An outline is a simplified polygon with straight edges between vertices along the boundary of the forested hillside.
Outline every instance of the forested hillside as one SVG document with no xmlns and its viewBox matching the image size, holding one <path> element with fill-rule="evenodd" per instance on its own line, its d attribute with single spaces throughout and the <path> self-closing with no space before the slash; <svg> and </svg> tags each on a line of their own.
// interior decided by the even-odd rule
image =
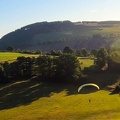
<svg viewBox="0 0 120 120">
<path fill-rule="evenodd" d="M 116 41 L 117 42 L 119 42 L 120 34 L 120 22 L 118 21 L 114 21 L 94 22 L 89 22 L 85 21 L 81 22 L 59 21 L 55 21 L 57 22 L 42 22 L 36 23 L 29 25 L 23 27 L 3 36 L 0 40 L 0 50 L 7 50 L 5 49 L 9 46 L 13 46 L 17 51 L 17 49 L 26 50 L 39 50 L 39 49 L 43 51 L 58 50 L 63 50 L 64 47 L 69 46 L 73 49 L 78 49 L 85 48 L 89 50 L 101 48 L 99 47 L 104 46 L 107 48 L 114 45 L 117 45 Z"/>
</svg>

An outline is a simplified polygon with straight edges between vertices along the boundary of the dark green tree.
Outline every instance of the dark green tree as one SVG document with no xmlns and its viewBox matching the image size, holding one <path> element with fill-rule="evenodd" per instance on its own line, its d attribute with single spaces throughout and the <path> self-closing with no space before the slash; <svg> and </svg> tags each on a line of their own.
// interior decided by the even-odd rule
<svg viewBox="0 0 120 120">
<path fill-rule="evenodd" d="M 105 47 L 101 47 L 98 51 L 97 53 L 97 57 L 96 64 L 101 67 L 102 67 L 106 64 L 104 63 L 107 63 L 108 53 Z"/>
<path fill-rule="evenodd" d="M 64 48 L 63 53 L 69 53 L 70 54 L 75 52 L 68 46 Z"/>
<path fill-rule="evenodd" d="M 10 63 L 8 63 L 7 61 L 3 63 L 3 65 L 4 71 L 7 77 L 9 78 L 10 77 L 9 73 L 10 73 L 9 69 L 10 65 Z"/>
<path fill-rule="evenodd" d="M 54 58 L 50 56 L 41 56 L 36 59 L 36 63 L 38 66 L 38 71 L 39 75 L 43 77 L 43 78 L 50 79 L 54 77 L 55 73 L 56 66 L 55 66 L 54 62 Z"/>
<path fill-rule="evenodd" d="M 6 75 L 5 70 L 3 66 L 4 65 L 0 65 L 0 83 L 5 83 L 9 82 L 8 76 Z"/>
<path fill-rule="evenodd" d="M 81 50 L 76 50 L 76 55 L 80 57 L 82 56 Z"/>
<path fill-rule="evenodd" d="M 21 76 L 26 77 L 31 77 L 32 75 L 32 68 L 34 60 L 34 58 L 26 57 L 28 58 L 24 57 L 18 57 L 17 60 L 19 66 L 19 70 L 21 74 Z"/>
<path fill-rule="evenodd" d="M 81 70 L 80 66 L 79 61 L 75 55 L 69 54 L 64 54 L 62 55 L 57 59 L 56 64 L 57 68 L 56 69 L 56 77 L 57 81 L 59 79 L 60 81 L 64 80 L 62 81 L 71 81 L 78 80 L 81 76 Z"/>
<path fill-rule="evenodd" d="M 26 78 L 27 76 L 27 78 L 32 76 L 32 72 L 34 60 L 34 58 L 26 57 L 28 58 L 24 57 L 18 57 L 16 61 L 10 64 L 9 70 L 10 72 L 10 76 L 12 76 L 14 78 L 20 78 L 18 79 L 22 78 Z"/>
<path fill-rule="evenodd" d="M 16 52 L 20 53 L 23 52 L 19 49 L 18 48 Z"/>
<path fill-rule="evenodd" d="M 19 66 L 18 62 L 15 61 L 11 63 L 9 67 L 9 74 L 12 79 L 14 78 L 15 79 L 21 78 L 21 75 L 19 70 Z"/>
<path fill-rule="evenodd" d="M 83 49 L 82 47 L 81 52 L 84 57 L 87 57 L 88 56 L 88 52 L 84 47 Z"/>
<path fill-rule="evenodd" d="M 91 55 L 95 55 L 93 56 L 97 57 L 97 49 L 93 49 L 92 51 L 91 49 Z"/>
<path fill-rule="evenodd" d="M 51 55 L 57 55 L 57 51 L 53 50 L 51 50 L 50 54 L 51 52 Z"/>
<path fill-rule="evenodd" d="M 61 50 L 58 50 L 57 53 L 58 55 L 62 55 L 63 54 Z"/>
<path fill-rule="evenodd" d="M 113 56 L 116 56 L 114 54 L 116 53 L 114 52 L 113 51 L 112 55 L 111 54 L 108 58 L 108 63 L 109 67 L 108 68 L 110 71 L 119 73 L 120 71 L 120 59 L 117 59 L 117 60 L 112 57 Z"/>
<path fill-rule="evenodd" d="M 4 69 L 2 65 L 0 65 L 0 83 L 3 83 L 5 77 L 4 73 Z"/>
<path fill-rule="evenodd" d="M 34 53 L 36 54 L 40 54 L 41 56 L 42 52 L 41 50 L 38 50 Z"/>
<path fill-rule="evenodd" d="M 7 49 L 7 51 L 12 52 L 14 49 L 14 47 L 12 46 L 8 46 Z"/>
</svg>

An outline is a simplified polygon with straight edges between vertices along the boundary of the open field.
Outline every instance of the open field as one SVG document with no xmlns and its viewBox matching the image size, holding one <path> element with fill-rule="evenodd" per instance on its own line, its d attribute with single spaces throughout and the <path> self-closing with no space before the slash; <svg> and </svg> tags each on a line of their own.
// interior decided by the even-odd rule
<svg viewBox="0 0 120 120">
<path fill-rule="evenodd" d="M 22 81 L 20 82 L 12 83 L 6 86 L 1 86 L 0 89 L 0 119 L 3 120 L 55 120 L 119 120 L 120 118 L 120 112 L 119 114 L 120 106 L 120 96 L 117 94 L 111 94 L 110 92 L 102 90 L 94 92 L 90 92 L 92 88 L 86 88 L 81 91 L 81 93 L 77 93 L 78 86 L 71 85 L 55 84 L 48 83 L 35 81 Z M 91 102 L 88 101 L 91 100 Z"/>
<path fill-rule="evenodd" d="M 80 64 L 82 71 L 85 67 L 89 67 L 94 64 L 94 60 L 90 58 L 80 57 L 79 56 L 79 60 L 81 65 Z"/>
<path fill-rule="evenodd" d="M 87 77 L 90 79 L 86 82 L 89 82 L 89 80 L 94 82 L 100 86 L 101 90 L 97 91 L 96 88 L 92 87 L 88 87 L 84 88 L 78 93 L 78 89 L 79 85 L 70 85 L 59 83 L 53 83 L 40 81 L 38 78 L 31 78 L 31 80 L 27 80 L 10 83 L 6 85 L 0 85 L 0 119 L 3 120 L 119 120 L 120 118 L 120 112 L 119 114 L 120 106 L 120 95 L 118 94 L 112 94 L 111 92 L 103 90 L 103 86 L 110 85 L 116 82 L 119 78 L 119 77 L 118 73 L 114 74 L 107 73 L 103 72 L 104 73 L 92 74 L 91 74 Z M 93 60 L 91 59 L 79 58 L 82 68 L 87 67 L 93 65 Z M 13 57 L 9 58 L 10 59 L 6 58 L 5 60 L 9 60 L 12 58 L 16 57 L 13 52 Z M 12 56 L 12 54 L 10 53 L 6 53 L 6 57 L 10 55 Z M 19 54 L 17 57 L 21 55 L 24 56 L 22 55 L 28 56 L 27 54 Z M 91 100 L 91 102 L 88 101 Z M 1 58 L 3 57 L 2 55 Z"/>
<path fill-rule="evenodd" d="M 15 53 L 9 52 L 0 52 L 0 62 L 9 61 L 17 60 L 15 59 L 18 57 L 23 56 L 27 57 L 28 56 L 32 56 L 30 57 L 34 56 L 32 57 L 37 57 L 40 55 L 28 54 Z M 92 65 L 93 65 L 94 61 L 92 59 L 88 58 L 81 57 L 79 58 L 80 62 L 81 64 L 82 62 L 81 67 L 83 69 L 85 68 L 83 67 L 88 67 Z"/>
<path fill-rule="evenodd" d="M 39 55 L 27 54 L 16 53 L 6 52 L 0 52 L 0 62 L 8 61 L 12 61 L 16 59 L 18 57 L 23 56 L 27 57 L 28 56 L 37 56 Z"/>
<path fill-rule="evenodd" d="M 120 28 L 120 26 L 117 26 L 105 27 L 100 26 L 99 29 L 95 29 L 90 31 L 89 30 L 87 34 L 89 35 L 98 34 L 102 34 L 100 35 L 104 36 L 112 34 L 115 34 L 113 35 L 119 36 Z"/>
</svg>

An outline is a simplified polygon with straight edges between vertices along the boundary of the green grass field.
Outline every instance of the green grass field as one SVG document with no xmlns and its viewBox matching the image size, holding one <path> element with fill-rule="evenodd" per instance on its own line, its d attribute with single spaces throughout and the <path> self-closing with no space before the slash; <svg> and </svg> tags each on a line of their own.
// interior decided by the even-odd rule
<svg viewBox="0 0 120 120">
<path fill-rule="evenodd" d="M 120 115 L 119 111 L 120 109 L 120 98 L 119 94 L 112 94 L 108 91 L 106 91 L 102 89 L 96 92 L 96 88 L 91 87 L 85 88 L 79 93 L 77 91 L 79 86 L 75 85 L 59 84 L 39 81 L 41 80 L 34 78 L 30 80 L 28 80 L 20 81 L 7 84 L 8 85 L 0 85 L 0 119 L 3 120 L 118 120 L 120 119 Z M 90 75 L 89 78 L 97 81 L 95 82 L 99 84 L 102 86 L 110 84 L 115 83 L 119 76 L 118 74 L 114 75 L 101 73 L 101 74 Z M 1 57 L 0 58 L 4 58 L 4 60 L 10 60 L 19 56 L 24 56 L 22 55 L 29 56 L 26 54 L 4 53 L 4 55 L 0 53 Z M 82 69 L 84 69 L 84 66 L 88 67 L 92 65 L 93 65 L 93 60 L 89 59 L 85 59 L 79 58 L 80 62 L 82 62 Z M 104 81 L 105 81 L 104 84 L 100 84 Z M 88 101 L 91 100 L 91 102 Z"/>
<path fill-rule="evenodd" d="M 80 64 L 82 71 L 85 67 L 89 67 L 94 64 L 94 60 L 90 58 L 79 57 L 79 59 L 81 66 Z"/>
<path fill-rule="evenodd" d="M 0 119 L 3 120 L 119 120 L 120 118 L 120 112 L 119 114 L 120 106 L 120 96 L 117 94 L 110 94 L 110 92 L 102 90 L 94 92 L 90 92 L 92 88 L 85 88 L 79 93 L 77 92 L 78 86 L 71 85 L 55 84 L 41 82 L 33 81 L 22 81 L 20 82 L 12 83 L 6 86 L 1 86 L 0 89 Z M 89 100 L 90 98 L 91 102 L 90 104 Z"/>
<path fill-rule="evenodd" d="M 28 56 L 32 56 L 37 57 L 40 55 L 36 55 L 30 54 L 32 55 L 28 54 L 15 53 L 7 52 L 0 52 L 0 62 L 8 61 L 12 61 L 16 60 L 17 57 L 23 56 L 27 57 Z M 86 59 L 87 58 L 83 59 L 82 57 L 80 58 L 79 59 L 81 64 L 82 62 L 81 67 L 83 70 L 85 65 L 87 67 L 88 67 L 92 65 L 93 65 L 94 61 L 91 59 L 90 58 Z"/>
<path fill-rule="evenodd" d="M 28 56 L 39 56 L 37 55 L 24 54 L 18 53 L 4 52 L 0 52 L 0 62 L 8 61 L 12 61 L 16 59 L 18 57 L 23 56 L 27 57 Z"/>
</svg>

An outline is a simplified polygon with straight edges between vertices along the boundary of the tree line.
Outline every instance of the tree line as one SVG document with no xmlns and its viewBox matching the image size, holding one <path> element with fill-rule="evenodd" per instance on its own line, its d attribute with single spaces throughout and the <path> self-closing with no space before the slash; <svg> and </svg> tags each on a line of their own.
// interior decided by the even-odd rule
<svg viewBox="0 0 120 120">
<path fill-rule="evenodd" d="M 21 79 L 30 78 L 37 75 L 38 76 L 42 79 L 47 80 L 54 80 L 61 81 L 61 80 L 65 82 L 73 80 L 77 80 L 81 78 L 82 74 L 80 66 L 79 61 L 75 55 L 69 54 L 62 54 L 64 55 L 60 55 L 59 57 L 47 55 L 39 56 L 38 58 L 22 57 L 18 57 L 17 60 L 11 63 L 5 62 L 4 63 L 0 65 L 0 83 L 5 83 L 10 81 L 11 80 L 16 80 Z"/>
<path fill-rule="evenodd" d="M 88 52 L 85 48 L 77 51 L 72 50 L 70 47 L 65 47 L 63 51 L 64 52 L 60 52 L 52 50 L 50 54 L 41 55 L 38 57 L 37 58 L 33 57 L 19 57 L 13 62 L 12 63 L 6 62 L 0 64 L 0 83 L 5 83 L 9 82 L 13 80 L 18 80 L 30 78 L 34 76 L 39 76 L 41 79 L 46 80 L 60 82 L 81 82 L 84 78 L 85 80 L 85 74 L 89 72 L 99 72 L 108 71 L 113 73 L 114 72 L 120 72 L 120 63 L 114 60 L 112 56 L 114 56 L 116 55 L 116 51 L 111 53 L 115 55 L 113 55 L 111 56 L 110 52 L 105 47 L 101 47 L 101 48 L 97 50 L 95 49 L 90 52 L 92 53 L 88 53 Z M 85 68 L 82 72 L 81 67 L 80 61 L 78 58 L 79 54 L 77 53 L 82 52 L 82 56 L 93 56 L 90 58 L 94 59 L 94 65 L 89 67 L 90 68 Z"/>
</svg>

